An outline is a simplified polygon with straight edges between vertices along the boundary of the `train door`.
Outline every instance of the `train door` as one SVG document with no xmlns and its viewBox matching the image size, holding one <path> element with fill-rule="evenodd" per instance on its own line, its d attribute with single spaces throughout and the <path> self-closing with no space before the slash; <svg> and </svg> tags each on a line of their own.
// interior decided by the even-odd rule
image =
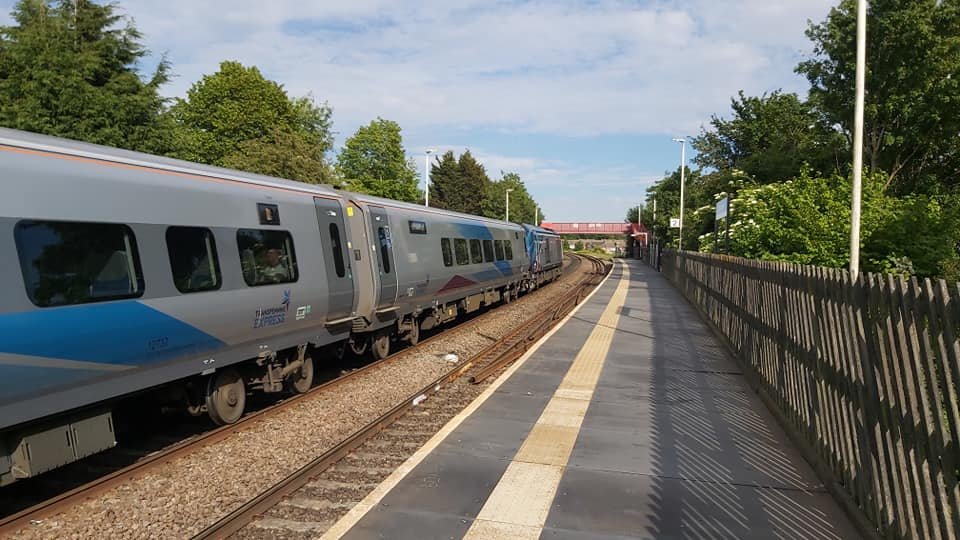
<svg viewBox="0 0 960 540">
<path fill-rule="evenodd" d="M 370 215 L 371 237 L 376 247 L 379 274 L 380 289 L 377 304 L 378 308 L 392 306 L 397 298 L 398 282 L 395 264 L 391 232 L 386 212 L 382 207 L 370 206 L 369 211 Z"/>
<path fill-rule="evenodd" d="M 326 246 L 322 251 L 327 279 L 329 304 L 326 317 L 328 321 L 339 321 L 352 318 L 355 313 L 355 284 L 353 267 L 346 239 L 348 232 L 345 227 L 343 203 L 338 200 L 315 198 L 315 202 L 321 238 L 321 246 Z"/>
<path fill-rule="evenodd" d="M 357 295 L 355 301 L 355 313 L 371 321 L 376 307 L 379 290 L 379 276 L 377 271 L 376 246 L 369 233 L 370 228 L 368 224 L 371 220 L 364 205 L 353 201 L 348 201 L 346 209 L 347 213 L 346 217 L 348 232 L 348 248 L 354 269 L 354 280 L 357 285 Z"/>
</svg>

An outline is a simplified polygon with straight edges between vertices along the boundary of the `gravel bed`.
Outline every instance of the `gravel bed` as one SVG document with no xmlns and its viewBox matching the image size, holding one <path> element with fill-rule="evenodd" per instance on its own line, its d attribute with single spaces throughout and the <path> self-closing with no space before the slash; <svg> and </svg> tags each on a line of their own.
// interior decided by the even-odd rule
<svg viewBox="0 0 960 540">
<path fill-rule="evenodd" d="M 479 320 L 467 328 L 451 328 L 440 338 L 416 348 L 412 352 L 343 384 L 300 401 L 278 414 L 241 430 L 229 438 L 178 459 L 60 514 L 31 525 L 15 534 L 13 538 L 55 538 L 59 540 L 97 538 L 184 538 L 192 536 L 332 447 L 450 369 L 452 364 L 442 359 L 446 353 L 453 352 L 463 360 L 479 352 L 492 342 L 488 337 L 498 338 L 545 308 L 559 295 L 572 288 L 581 273 L 591 267 L 586 261 L 570 275 L 515 302 L 495 309 L 495 316 Z"/>
</svg>

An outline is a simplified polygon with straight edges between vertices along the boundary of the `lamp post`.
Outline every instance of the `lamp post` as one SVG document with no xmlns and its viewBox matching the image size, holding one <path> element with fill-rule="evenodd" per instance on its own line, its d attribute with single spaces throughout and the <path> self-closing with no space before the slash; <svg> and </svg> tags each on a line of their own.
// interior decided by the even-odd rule
<svg viewBox="0 0 960 540">
<path fill-rule="evenodd" d="M 535 226 L 539 226 L 539 207 L 535 205 L 535 217 L 534 224 Z"/>
<path fill-rule="evenodd" d="M 425 206 L 429 208 L 429 199 L 430 177 L 430 167 L 429 158 L 431 153 L 435 153 L 437 149 L 430 148 L 425 151 L 425 166 L 424 173 L 425 195 Z"/>
<path fill-rule="evenodd" d="M 505 221 L 509 221 L 510 210 L 509 206 L 510 196 L 510 192 L 514 191 L 514 189 L 512 188 L 508 188 L 505 193 L 506 203 L 505 201 L 506 206 Z"/>
<path fill-rule="evenodd" d="M 850 248 L 850 260 L 849 269 L 852 279 L 856 279 L 859 273 L 861 200 L 862 184 L 863 149 L 864 109 L 865 64 L 866 32 L 866 18 L 867 4 L 866 0 L 858 0 L 857 25 L 857 58 L 855 84 L 855 120 L 854 124 L 852 202 Z"/>
<path fill-rule="evenodd" d="M 678 250 L 682 250 L 682 238 L 684 209 L 684 194 L 685 172 L 685 150 L 686 138 L 673 138 L 672 140 L 681 144 L 681 158 L 680 171 L 681 175 L 680 180 L 680 206 L 679 225 L 678 246 Z"/>
</svg>

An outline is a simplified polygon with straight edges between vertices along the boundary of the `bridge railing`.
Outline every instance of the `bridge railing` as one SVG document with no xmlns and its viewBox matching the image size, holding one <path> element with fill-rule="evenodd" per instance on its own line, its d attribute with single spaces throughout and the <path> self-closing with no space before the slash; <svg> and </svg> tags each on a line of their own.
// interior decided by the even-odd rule
<svg viewBox="0 0 960 540">
<path fill-rule="evenodd" d="M 960 385 L 960 284 L 868 274 L 852 279 L 847 271 L 688 252 L 663 251 L 662 271 L 722 336 L 757 389 L 823 474 L 832 479 L 830 487 L 884 538 L 960 538 L 960 520 L 958 392 Z"/>
</svg>

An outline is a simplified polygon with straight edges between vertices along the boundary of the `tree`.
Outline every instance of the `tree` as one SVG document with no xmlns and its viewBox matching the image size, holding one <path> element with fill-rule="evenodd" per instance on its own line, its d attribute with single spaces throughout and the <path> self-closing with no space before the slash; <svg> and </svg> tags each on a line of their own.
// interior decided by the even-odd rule
<svg viewBox="0 0 960 540">
<path fill-rule="evenodd" d="M 957 186 L 960 182 L 960 103 L 960 7 L 956 0 L 871 0 L 867 17 L 867 57 L 864 153 L 870 171 L 886 173 L 885 187 L 896 193 L 936 192 L 942 184 Z M 797 67 L 797 72 L 806 76 L 811 84 L 810 97 L 832 124 L 839 124 L 850 139 L 852 132 L 856 59 L 856 1 L 842 0 L 838 7 L 832 9 L 824 22 L 810 25 L 807 34 L 814 43 L 814 56 Z"/>
<path fill-rule="evenodd" d="M 680 183 L 681 176 L 679 166 L 677 170 L 667 173 L 663 179 L 648 188 L 644 214 L 645 223 L 657 237 L 676 245 L 678 231 L 669 227 L 669 219 L 679 217 Z M 706 225 L 701 225 L 700 220 L 696 219 L 695 210 L 705 202 L 708 198 L 712 200 L 712 195 L 703 195 L 703 191 L 700 187 L 703 178 L 700 171 L 693 171 L 686 167 L 684 174 L 685 185 L 684 218 L 684 249 L 695 249 L 699 230 Z M 657 200 L 657 220 L 652 219 L 653 200 Z M 708 224 L 712 231 L 712 220 Z"/>
<path fill-rule="evenodd" d="M 842 169 L 847 159 L 847 151 L 842 136 L 829 125 L 809 102 L 802 102 L 796 94 L 777 91 L 758 97 L 747 97 L 742 91 L 731 102 L 733 117 L 727 120 L 714 115 L 710 121 L 711 129 L 705 129 L 691 143 L 698 153 L 693 161 L 702 167 L 715 170 L 719 179 L 736 170 L 743 172 L 756 182 L 762 184 L 781 181 L 796 177 L 804 166 L 821 173 L 830 173 Z"/>
<path fill-rule="evenodd" d="M 850 212 L 851 185 L 849 178 L 837 175 L 826 177 L 809 175 L 805 170 L 798 178 L 784 182 L 743 188 L 731 204 L 731 222 L 730 231 L 731 253 L 749 258 L 833 267 L 845 267 L 849 262 Z M 889 202 L 883 193 L 883 178 L 877 174 L 864 177 L 861 232 L 864 245 L 868 244 L 872 235 L 886 224 L 885 212 Z M 712 232 L 703 236 L 700 250 L 712 250 Z M 864 264 L 864 270 L 877 269 Z"/>
<path fill-rule="evenodd" d="M 534 224 L 539 210 L 537 205 L 527 190 L 519 175 L 515 173 L 501 173 L 501 179 L 490 183 L 483 204 L 483 215 L 490 218 L 505 219 L 506 190 L 511 188 L 510 199 L 510 221 L 517 223 L 523 223 Z M 544 219 L 541 211 L 539 218 Z"/>
<path fill-rule="evenodd" d="M 447 151 L 441 157 L 437 156 L 431 165 L 430 178 L 430 202 L 432 206 L 446 209 L 451 208 L 451 204 L 456 204 L 459 190 L 459 166 L 455 154 L 451 151 Z"/>
<path fill-rule="evenodd" d="M 476 215 L 483 215 L 485 202 L 491 181 L 487 175 L 483 166 L 467 150 L 456 160 L 452 151 L 446 152 L 442 158 L 438 158 L 431 168 L 431 205 L 450 210 Z"/>
<path fill-rule="evenodd" d="M 137 62 L 148 53 L 140 44 L 141 36 L 131 20 L 116 14 L 114 4 L 99 5 L 87 0 L 66 0 L 53 4 L 45 0 L 20 0 L 12 11 L 15 25 L 0 27 L 0 125 L 7 127 L 124 148 L 152 152 L 163 152 L 169 144 L 169 131 L 159 115 L 165 103 L 157 89 L 169 80 L 167 60 L 163 58 L 148 80 L 141 79 L 136 69 Z"/>
<path fill-rule="evenodd" d="M 453 197 L 454 207 L 449 209 L 475 215 L 483 215 L 484 200 L 489 191 L 491 182 L 485 171 L 484 167 L 473 157 L 468 149 L 460 157 L 458 161 L 459 177 L 459 186 Z"/>
<path fill-rule="evenodd" d="M 929 196 L 920 194 L 908 196 L 896 201 L 889 197 L 880 209 L 882 225 L 864 241 L 863 256 L 869 269 L 890 272 L 901 272 L 926 277 L 940 276 L 952 283 L 960 281 L 960 196 Z"/>
<path fill-rule="evenodd" d="M 246 67 L 237 62 L 224 61 L 217 73 L 205 76 L 191 87 L 185 99 L 178 100 L 169 113 L 176 126 L 173 155 L 182 159 L 315 183 L 330 182 L 332 172 L 323 157 L 332 145 L 330 108 L 324 104 L 317 106 L 311 97 L 290 98 L 281 85 L 264 77 L 256 67 Z"/>
<path fill-rule="evenodd" d="M 338 169 L 353 190 L 393 199 L 411 202 L 418 202 L 421 196 L 415 167 L 406 157 L 402 142 L 400 126 L 395 122 L 378 118 L 368 125 L 360 127 L 355 134 L 348 139 L 338 158 Z"/>
</svg>

